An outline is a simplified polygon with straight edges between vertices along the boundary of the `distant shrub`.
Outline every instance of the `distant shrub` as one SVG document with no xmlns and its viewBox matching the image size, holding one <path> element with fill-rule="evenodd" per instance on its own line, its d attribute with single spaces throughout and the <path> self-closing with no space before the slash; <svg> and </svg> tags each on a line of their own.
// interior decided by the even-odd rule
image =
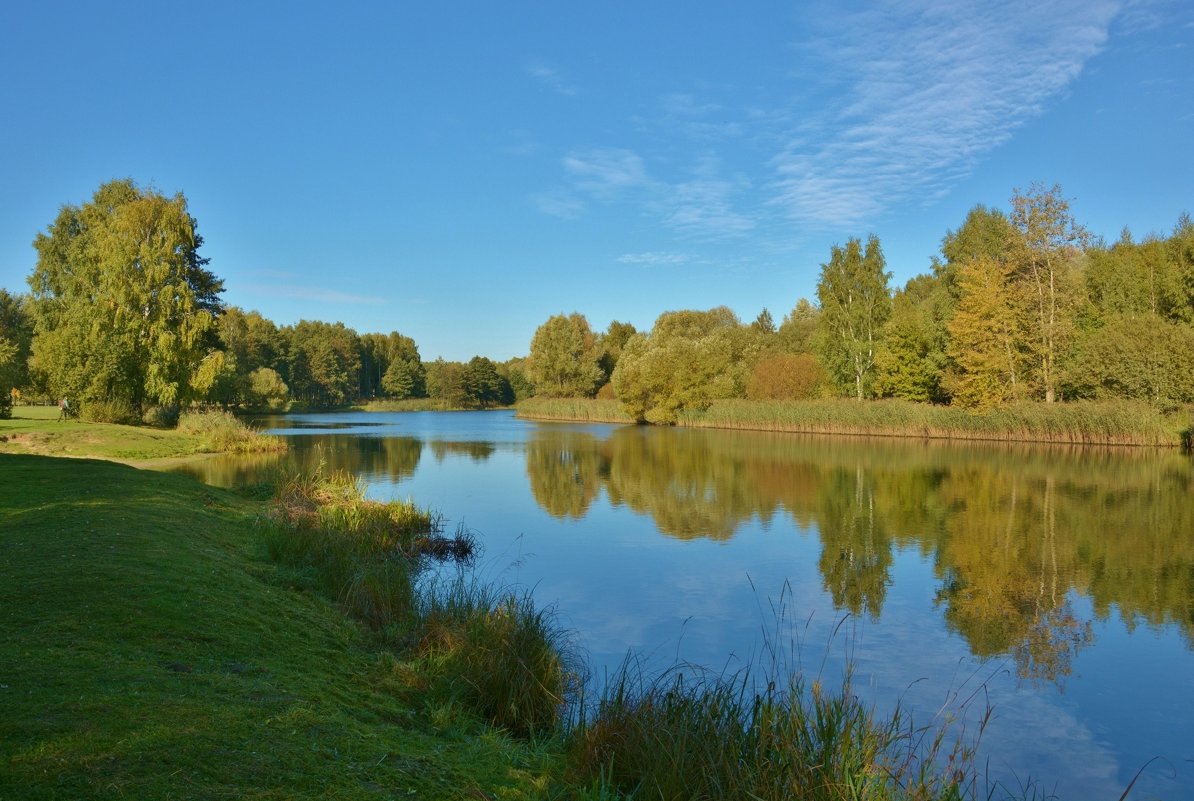
<svg viewBox="0 0 1194 801">
<path fill-rule="evenodd" d="M 818 359 L 810 354 L 792 354 L 784 353 L 764 357 L 756 363 L 747 382 L 746 397 L 752 400 L 803 400 L 818 396 L 827 376 Z"/>
<path fill-rule="evenodd" d="M 89 400 L 81 405 L 81 414 L 84 419 L 91 422 L 110 423 L 129 425 L 137 425 L 141 423 L 141 415 L 137 409 L 132 403 L 124 399 L 107 399 L 103 400 Z"/>
<path fill-rule="evenodd" d="M 180 408 L 171 404 L 170 406 L 151 406 L 144 413 L 141 421 L 147 425 L 159 428 L 173 428 L 177 425 L 180 414 Z"/>
</svg>

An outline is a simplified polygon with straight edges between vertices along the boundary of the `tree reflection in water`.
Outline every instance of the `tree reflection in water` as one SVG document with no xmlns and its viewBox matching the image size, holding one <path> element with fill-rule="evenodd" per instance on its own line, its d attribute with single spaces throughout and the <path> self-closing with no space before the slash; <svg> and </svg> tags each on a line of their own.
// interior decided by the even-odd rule
<svg viewBox="0 0 1194 801">
<path fill-rule="evenodd" d="M 1068 675 L 1077 652 L 1093 641 L 1093 626 L 1076 615 L 1070 593 L 1088 595 L 1099 618 L 1116 611 L 1129 624 L 1176 624 L 1194 646 L 1194 509 L 1189 502 L 1194 474 L 1189 459 L 1168 451 L 1070 449 L 999 445 L 954 445 L 846 439 L 821 439 L 758 433 L 621 427 L 602 440 L 590 433 L 544 427 L 527 444 L 527 471 L 535 501 L 555 518 L 583 518 L 603 488 L 612 504 L 650 515 L 661 533 L 677 538 L 727 540 L 745 523 L 788 514 L 800 528 L 815 529 L 823 548 L 818 565 L 825 588 L 838 608 L 879 617 L 885 600 L 895 548 L 915 548 L 932 559 L 939 584 L 935 595 L 949 627 L 963 636 L 976 656 L 1011 656 L 1022 678 L 1058 681 Z"/>
</svg>

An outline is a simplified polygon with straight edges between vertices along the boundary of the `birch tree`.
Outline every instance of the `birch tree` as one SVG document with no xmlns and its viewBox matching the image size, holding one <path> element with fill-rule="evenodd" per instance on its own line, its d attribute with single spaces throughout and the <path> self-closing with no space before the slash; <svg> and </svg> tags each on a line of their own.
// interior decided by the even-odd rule
<svg viewBox="0 0 1194 801">
<path fill-rule="evenodd" d="M 867 240 L 865 252 L 859 239 L 850 239 L 845 247 L 833 246 L 829 262 L 823 265 L 817 291 L 821 312 L 817 319 L 821 334 L 822 360 L 843 391 L 862 399 L 870 395 L 876 355 L 883 327 L 891 313 L 892 301 L 889 286 L 890 273 L 885 272 L 885 262 L 878 238 L 872 234 Z"/>
</svg>

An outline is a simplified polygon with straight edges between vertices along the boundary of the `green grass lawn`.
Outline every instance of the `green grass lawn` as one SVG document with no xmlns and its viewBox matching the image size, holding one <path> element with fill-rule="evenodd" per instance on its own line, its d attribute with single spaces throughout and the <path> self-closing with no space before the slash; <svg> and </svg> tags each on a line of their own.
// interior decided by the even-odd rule
<svg viewBox="0 0 1194 801">
<path fill-rule="evenodd" d="M 104 798 L 535 798 L 546 785 L 551 753 L 485 730 L 427 697 L 406 665 L 372 646 L 368 634 L 326 600 L 292 590 L 260 555 L 252 522 L 261 505 L 186 478 L 98 461 L 0 453 L 0 800 Z M 5 424 L 45 425 L 22 418 Z"/>
<path fill-rule="evenodd" d="M 76 419 L 60 421 L 58 407 L 14 406 L 12 419 L 0 420 L 0 454 L 17 453 L 131 460 L 171 458 L 192 455 L 202 451 L 202 443 L 199 437 L 174 430 L 101 423 L 82 422 Z"/>
</svg>

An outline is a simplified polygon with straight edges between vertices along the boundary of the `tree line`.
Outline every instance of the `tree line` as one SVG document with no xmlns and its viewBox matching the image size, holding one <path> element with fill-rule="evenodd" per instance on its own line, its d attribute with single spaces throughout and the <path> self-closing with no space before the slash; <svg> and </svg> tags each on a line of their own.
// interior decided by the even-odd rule
<svg viewBox="0 0 1194 801">
<path fill-rule="evenodd" d="M 814 299 L 801 298 L 777 326 L 767 308 L 746 325 L 727 307 L 665 312 L 647 332 L 617 320 L 598 333 L 580 313 L 554 315 L 536 330 L 527 357 L 497 363 L 478 355 L 467 362 L 423 361 L 414 340 L 397 332 L 360 334 L 338 322 L 306 321 L 284 326 L 222 302 L 223 284 L 199 254 L 202 239 L 182 193 L 170 197 L 119 179 L 102 185 L 87 204 L 66 206 L 34 243 L 38 258 L 25 296 L 0 290 L 0 415 L 19 392 L 71 398 L 95 419 L 135 420 L 198 402 L 253 409 L 328 408 L 377 399 L 429 399 L 446 408 L 483 408 L 508 404 L 530 396 L 616 398 L 631 416 L 641 421 L 671 423 L 681 409 L 702 409 L 717 399 L 896 398 L 985 410 L 1015 402 L 1123 398 L 1145 401 L 1164 409 L 1194 402 L 1194 222 L 1183 214 L 1171 234 L 1135 240 L 1127 231 L 1112 245 L 1095 239 L 1075 220 L 1059 187 L 1014 191 L 1008 212 L 976 205 L 957 230 L 947 232 L 929 270 L 894 291 L 878 236 L 834 245 L 821 269 Z"/>
<path fill-rule="evenodd" d="M 844 246 L 834 245 L 821 269 L 814 302 L 802 297 L 778 327 L 767 309 L 746 325 L 727 307 L 663 313 L 647 333 L 617 322 L 604 335 L 594 335 L 581 314 L 554 316 L 536 330 L 526 366 L 540 396 L 615 396 L 630 415 L 643 422 L 672 423 L 680 409 L 701 409 L 718 399 L 895 398 L 985 410 L 1016 402 L 1124 398 L 1147 402 L 1166 410 L 1194 402 L 1194 222 L 1183 214 L 1171 234 L 1135 241 L 1127 230 L 1111 245 L 1094 238 L 1075 221 L 1059 186 L 1014 191 L 1008 212 L 976 205 L 957 230 L 947 232 L 929 273 L 918 275 L 893 292 L 879 237 L 850 238 Z"/>
<path fill-rule="evenodd" d="M 103 184 L 87 204 L 65 206 L 33 243 L 38 255 L 27 296 L 0 290 L 0 416 L 9 414 L 12 401 L 25 394 L 69 399 L 93 419 L 127 422 L 168 417 L 187 404 L 208 403 L 255 409 L 282 409 L 294 404 L 323 409 L 375 399 L 429 399 L 454 408 L 481 408 L 512 403 L 527 388 L 518 359 L 501 365 L 479 355 L 467 362 L 423 361 L 414 340 L 397 332 L 360 334 L 342 324 L 310 320 L 280 327 L 258 313 L 223 304 L 223 282 L 207 268 L 208 260 L 198 254 L 203 241 L 182 193 L 169 197 L 123 179 Z"/>
</svg>

